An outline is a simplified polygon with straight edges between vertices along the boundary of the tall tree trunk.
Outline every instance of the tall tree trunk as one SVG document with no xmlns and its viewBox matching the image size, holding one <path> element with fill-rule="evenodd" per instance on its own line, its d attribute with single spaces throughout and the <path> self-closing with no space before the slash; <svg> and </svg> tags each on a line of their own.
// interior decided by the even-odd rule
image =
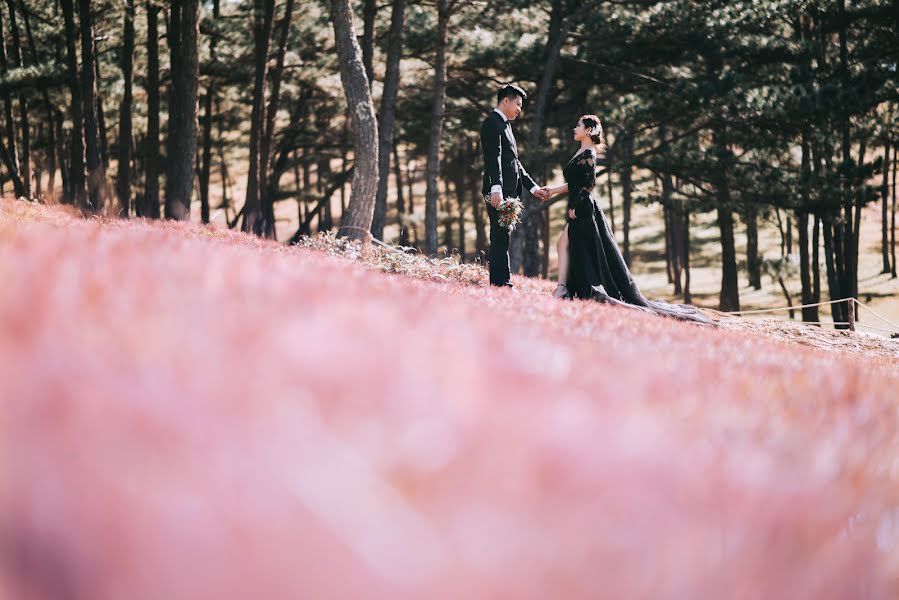
<svg viewBox="0 0 899 600">
<path fill-rule="evenodd" d="M 733 217 L 726 192 L 719 195 L 718 220 L 719 230 L 721 235 L 722 255 L 722 280 L 719 298 L 719 310 L 727 312 L 740 311 L 738 282 L 733 227 Z"/>
<path fill-rule="evenodd" d="M 785 244 L 786 256 L 793 255 L 793 223 L 791 214 L 787 211 L 784 230 L 785 236 Z"/>
<path fill-rule="evenodd" d="M 890 245 L 891 249 L 891 278 L 897 278 L 896 241 L 896 224 L 897 202 L 897 173 L 899 165 L 899 146 L 897 150 L 894 154 L 893 160 L 892 191 L 891 233 L 891 241 Z"/>
<path fill-rule="evenodd" d="M 846 262 L 846 250 L 849 242 L 844 242 L 844 227 L 839 223 L 839 219 L 832 219 L 830 226 L 833 232 L 832 236 L 833 244 L 832 248 L 834 256 L 834 286 L 831 290 L 830 300 L 834 300 L 848 298 L 848 274 Z M 844 312 L 845 303 L 832 305 L 834 315 L 834 319 L 843 322 L 848 322 L 848 315 Z"/>
<path fill-rule="evenodd" d="M 63 193 L 61 199 L 61 203 L 70 203 L 73 194 L 71 182 L 71 168 L 70 159 L 67 160 L 67 153 L 65 143 L 65 137 L 63 131 L 63 126 L 64 116 L 61 111 L 55 110 L 54 116 L 57 163 L 58 164 L 62 182 Z"/>
<path fill-rule="evenodd" d="M 348 111 L 344 120 L 341 150 L 341 171 L 344 172 L 347 170 L 349 146 L 349 127 L 351 119 Z M 346 185 L 340 187 L 340 197 L 341 215 L 346 212 Z"/>
<path fill-rule="evenodd" d="M 47 139 L 44 154 L 44 161 L 34 159 L 34 198 L 44 199 L 42 184 L 44 167 L 47 167 L 48 186 L 52 187 L 55 168 L 55 153 L 56 148 L 53 124 L 53 107 L 50 103 L 50 99 L 45 85 L 39 83 L 38 90 L 40 91 L 46 116 L 46 120 L 42 122 L 38 121 L 37 138 L 41 143 L 44 139 L 44 125 L 47 124 Z M 36 65 L 41 63 L 34 40 L 34 34 L 31 30 L 31 21 L 28 17 L 28 9 L 25 5 L 24 0 L 18 0 L 18 5 L 22 15 L 22 22 L 25 27 L 25 36 L 28 41 L 28 46 L 31 53 L 31 64 Z M 13 0 L 9 0 L 10 4 L 10 13 L 12 13 Z"/>
<path fill-rule="evenodd" d="M 827 213 L 826 210 L 823 214 L 815 213 L 815 221 L 813 231 L 813 262 L 814 266 L 813 273 L 814 302 L 817 303 L 821 301 L 821 274 L 820 251 L 822 243 L 822 224 L 825 229 L 828 225 L 824 218 Z M 819 181 L 823 176 L 825 166 L 825 162 L 823 158 L 821 149 L 814 144 L 811 149 L 812 151 L 812 171 L 815 178 Z M 827 266 L 825 266 L 825 274 L 828 279 L 828 290 L 829 288 L 829 279 L 830 275 Z M 825 264 L 827 259 L 826 234 L 825 232 Z"/>
<path fill-rule="evenodd" d="M 812 238 L 812 303 L 819 303 L 821 299 L 820 264 L 819 250 L 820 248 L 820 231 L 821 219 L 815 214 Z M 815 319 L 815 321 L 820 321 L 819 314 L 819 307 L 813 307 Z"/>
<path fill-rule="evenodd" d="M 362 0 L 363 4 L 363 34 L 361 43 L 362 57 L 363 64 L 368 81 L 370 90 L 374 80 L 373 65 L 375 33 L 375 20 L 377 13 L 377 4 L 376 0 Z"/>
<path fill-rule="evenodd" d="M 684 302 L 688 304 L 692 304 L 692 297 L 690 285 L 691 283 L 690 258 L 690 212 L 689 208 L 685 206 L 683 212 L 683 241 L 682 252 L 684 271 Z"/>
<path fill-rule="evenodd" d="M 780 234 L 780 254 L 781 258 L 785 258 L 787 256 L 786 237 L 786 232 L 784 228 L 780 208 L 775 208 L 775 214 L 777 222 L 778 230 Z"/>
<path fill-rule="evenodd" d="M 811 277 L 809 259 L 808 213 L 803 210 L 799 210 L 797 217 L 799 232 L 800 274 L 801 286 L 801 304 L 806 305 L 813 303 L 813 297 L 811 285 Z M 818 320 L 816 307 L 806 307 L 802 309 L 802 317 L 804 322 L 813 322 Z"/>
<path fill-rule="evenodd" d="M 13 115 L 13 101 L 7 89 L 3 93 L 7 143 L 3 144 L 0 139 L 0 152 L 2 152 L 2 161 L 8 172 L 14 188 L 14 192 L 17 197 L 28 195 L 25 184 L 21 176 L 17 146 L 17 137 L 15 131 L 15 121 Z M 0 43 L 0 71 L 4 76 L 8 71 L 8 67 L 5 46 L 6 36 L 2 26 L 2 14 L 0 14 L 0 35 L 3 43 Z M 2 195 L 2 187 L 0 187 L 0 195 Z"/>
<path fill-rule="evenodd" d="M 141 202 L 138 206 L 138 216 L 160 218 L 159 183 L 159 148 L 160 126 L 159 71 L 158 28 L 158 15 L 159 9 L 156 5 L 154 0 L 146 0 L 147 22 L 147 81 L 146 85 L 147 99 L 147 132 L 144 145 L 144 152 L 145 190 Z"/>
<path fill-rule="evenodd" d="M 450 183 L 447 179 L 443 179 L 443 192 L 442 196 L 441 209 L 444 232 L 442 245 L 447 256 L 452 255 L 453 245 L 453 232 L 452 230 L 453 222 L 451 206 L 452 202 L 451 198 Z"/>
<path fill-rule="evenodd" d="M 675 201 L 673 209 L 673 227 L 675 234 L 673 239 L 675 243 L 674 254 L 677 260 L 677 276 L 678 288 L 677 293 L 682 294 L 683 290 L 681 286 L 682 275 L 685 270 L 685 263 L 686 259 L 685 252 L 686 246 L 685 239 L 688 234 L 685 229 L 686 223 L 684 215 L 686 209 L 684 201 Z"/>
<path fill-rule="evenodd" d="M 48 119 L 47 123 L 48 139 L 48 145 L 46 155 L 48 176 L 47 189 L 47 198 L 54 198 L 55 194 L 55 181 L 57 166 L 57 157 L 56 153 L 57 149 L 55 123 L 52 113 L 52 108 L 48 108 Z"/>
<path fill-rule="evenodd" d="M 719 310 L 727 312 L 740 310 L 740 295 L 737 279 L 737 259 L 734 244 L 734 221 L 729 202 L 723 197 L 718 208 L 718 228 L 721 234 L 721 292 L 719 296 Z"/>
<path fill-rule="evenodd" d="M 274 16 L 274 0 L 254 0 L 254 80 L 251 115 L 249 158 L 249 169 L 243 215 L 242 231 L 263 235 L 267 227 L 266 218 L 261 205 L 261 188 L 263 184 L 265 167 L 262 161 L 261 153 L 265 122 L 265 91 L 267 76 L 269 45 L 272 33 Z"/>
<path fill-rule="evenodd" d="M 321 207 L 318 212 L 318 232 L 332 231 L 333 227 L 333 222 L 331 204 L 331 200 L 332 192 L 327 189 L 326 181 L 330 176 L 331 171 L 329 158 L 318 161 L 316 170 L 318 190 L 322 197 L 323 202 Z M 342 192 L 345 185 L 341 183 L 340 188 Z M 345 164 L 342 167 L 345 172 Z"/>
<path fill-rule="evenodd" d="M 616 150 L 620 144 L 623 149 L 615 154 L 622 157 L 619 174 L 619 179 L 622 195 L 623 221 L 623 256 L 626 264 L 631 265 L 630 231 L 631 223 L 632 197 L 633 187 L 631 166 L 631 162 L 633 151 L 633 137 L 629 134 L 625 133 L 622 137 L 620 142 L 616 144 Z"/>
<path fill-rule="evenodd" d="M 306 191 L 311 187 L 311 161 L 308 149 L 304 147 L 302 150 L 302 161 L 301 165 L 303 181 L 303 186 Z"/>
<path fill-rule="evenodd" d="M 845 174 L 842 178 L 843 209 L 844 213 L 840 239 L 835 235 L 834 240 L 838 245 L 837 250 L 840 254 L 838 264 L 842 263 L 839 292 L 839 298 L 848 298 L 853 296 L 854 264 L 854 235 L 853 211 L 854 199 L 852 176 Z M 839 30 L 838 34 L 839 46 L 839 74 L 843 94 L 849 93 L 850 81 L 848 58 L 847 21 L 845 11 L 845 0 L 837 0 Z M 844 170 L 852 166 L 850 128 L 850 109 L 842 103 L 839 120 L 841 137 L 842 159 Z M 841 304 L 841 310 L 845 310 L 847 305 Z M 841 320 L 848 321 L 848 313 Z"/>
<path fill-rule="evenodd" d="M 454 186 L 456 195 L 458 236 L 459 242 L 458 249 L 464 263 L 466 251 L 465 236 L 466 238 L 465 218 L 466 206 L 467 208 L 466 196 L 468 191 L 467 186 L 466 167 L 468 163 L 464 145 L 460 145 L 457 151 L 457 163 L 454 172 Z"/>
<path fill-rule="evenodd" d="M 21 127 L 22 152 L 19 165 L 21 178 L 25 188 L 25 196 L 30 198 L 32 194 L 31 135 L 29 115 L 29 105 L 27 96 L 23 91 L 19 97 L 19 103 Z M 19 68 L 24 68 L 25 64 L 21 47 L 19 30 L 13 0 L 7 0 L 10 14 L 10 24 L 13 54 L 13 58 Z"/>
<path fill-rule="evenodd" d="M 477 256 L 481 258 L 482 263 L 486 264 L 486 256 L 488 243 L 485 231 L 485 225 L 483 201 L 482 197 L 478 194 L 471 193 L 470 196 L 474 218 L 476 239 L 475 245 Z"/>
<path fill-rule="evenodd" d="M 671 233 L 671 220 L 668 207 L 663 204 L 662 207 L 663 212 L 664 244 L 664 251 L 666 270 L 666 277 L 668 285 L 674 283 L 674 276 L 671 258 L 672 254 Z"/>
<path fill-rule="evenodd" d="M 738 279 L 734 238 L 733 213 L 729 178 L 730 164 L 732 153 L 730 144 L 725 126 L 713 132 L 713 144 L 722 156 L 722 163 L 716 168 L 715 183 L 715 189 L 717 204 L 717 219 L 721 237 L 722 255 L 722 279 L 719 300 L 719 310 L 727 312 L 740 310 Z M 712 62 L 714 72 L 720 72 L 721 62 Z"/>
<path fill-rule="evenodd" d="M 396 191 L 397 195 L 397 223 L 399 231 L 399 245 L 404 246 L 409 246 L 408 223 L 406 217 L 406 208 L 404 198 L 404 194 L 402 176 L 402 171 L 399 156 L 398 145 L 395 141 L 393 144 L 393 165 Z"/>
<path fill-rule="evenodd" d="M 468 172 L 468 196 L 472 204 L 472 211 L 475 228 L 475 245 L 476 257 L 480 259 L 483 264 L 486 264 L 486 255 L 488 243 L 486 229 L 485 216 L 486 206 L 480 193 L 478 178 L 478 174 L 471 168 Z M 466 140 L 466 164 L 472 164 L 475 159 L 476 153 L 476 149 L 471 140 Z"/>
<path fill-rule="evenodd" d="M 761 262 L 758 247 L 758 208 L 753 204 L 749 204 L 746 209 L 745 214 L 747 230 L 747 263 L 749 279 L 749 283 L 755 290 L 760 290 L 762 286 L 761 281 Z"/>
<path fill-rule="evenodd" d="M 400 61 L 402 56 L 403 34 L 405 11 L 405 0 L 393 0 L 384 86 L 379 116 L 379 180 L 372 225 L 372 234 L 377 239 L 383 239 L 387 208 L 388 180 L 390 169 L 390 152 L 393 145 L 396 106 L 400 77 Z M 398 184 L 399 196 L 401 192 Z"/>
<path fill-rule="evenodd" d="M 43 170 L 43 162 L 36 158 L 35 161 L 33 178 L 34 182 L 33 198 L 43 201 L 43 190 L 42 186 Z M 37 139 L 38 141 L 43 139 L 43 122 L 39 121 L 37 127 Z"/>
<path fill-rule="evenodd" d="M 674 281 L 674 293 L 678 295 L 682 294 L 682 284 L 681 243 L 680 220 L 676 204 L 678 203 L 672 203 L 668 210 L 670 217 L 671 251 L 672 274 Z"/>
<path fill-rule="evenodd" d="M 46 156 L 48 172 L 47 195 L 53 198 L 55 189 L 57 139 L 53 106 L 46 85 L 40 83 L 39 88 L 41 93 L 44 107 L 46 112 L 45 122 L 47 126 L 48 138 Z M 35 65 L 40 64 L 40 59 L 30 22 L 29 13 L 23 0 L 19 0 L 18 4 L 21 12 L 31 55 L 31 63 Z M 39 189 L 40 187 L 40 177 L 38 176 L 36 181 Z M 40 196 L 40 188 L 36 195 Z"/>
<path fill-rule="evenodd" d="M 264 232 L 265 236 L 271 238 L 275 238 L 274 200 L 279 188 L 279 180 L 284 168 L 276 169 L 272 163 L 271 148 L 275 124 L 280 104 L 280 94 L 285 60 L 286 50 L 294 6 L 294 0 L 287 0 L 279 34 L 276 57 L 276 64 L 270 75 L 271 85 L 271 95 L 267 111 L 261 146 L 260 170 L 262 195 L 261 199 L 262 209 L 266 217 L 266 228 Z M 286 153 L 281 155 L 286 159 Z"/>
<path fill-rule="evenodd" d="M 417 248 L 419 247 L 419 241 L 418 230 L 415 219 L 414 182 L 416 169 L 412 168 L 409 168 L 409 164 L 407 161 L 407 170 L 406 175 L 408 194 L 408 213 L 410 217 L 410 227 L 412 245 Z"/>
<path fill-rule="evenodd" d="M 210 217 L 209 194 L 211 172 L 212 150 L 212 133 L 213 111 L 216 92 L 215 77 L 210 74 L 206 92 L 203 99 L 204 109 L 202 123 L 202 157 L 199 175 L 199 191 L 201 203 L 201 221 L 208 224 Z M 209 41 L 210 51 L 210 62 L 214 64 L 217 60 L 217 41 L 216 36 L 211 36 Z M 213 0 L 213 19 L 219 20 L 220 15 L 220 0 Z"/>
<path fill-rule="evenodd" d="M 225 210 L 226 219 L 228 209 L 230 208 L 236 211 L 233 201 L 233 197 L 229 193 L 229 189 L 231 184 L 227 168 L 227 162 L 225 158 L 225 145 L 221 138 L 221 130 L 219 130 L 219 134 L 217 146 L 218 152 L 222 193 L 222 198 L 221 205 Z M 233 228 L 236 224 L 237 218 L 236 214 L 232 224 L 228 227 Z"/>
<path fill-rule="evenodd" d="M 105 187 L 106 174 L 109 169 L 110 158 L 107 128 L 102 98 L 100 91 L 102 81 L 100 76 L 99 59 L 95 49 L 95 58 L 94 62 L 96 99 L 97 109 L 97 120 L 99 135 L 99 141 L 101 162 L 104 178 L 104 185 Z M 105 201 L 105 189 L 100 192 L 104 194 Z"/>
<path fill-rule="evenodd" d="M 797 216 L 799 231 L 800 268 L 801 290 L 801 304 L 806 305 L 815 303 L 812 285 L 809 260 L 808 217 L 808 210 L 811 204 L 810 190 L 811 176 L 811 151 L 806 132 L 803 132 L 801 147 L 801 189 L 802 207 L 798 212 Z M 817 307 L 807 307 L 802 309 L 803 322 L 817 322 L 819 319 Z M 817 248 L 815 248 L 815 269 L 817 272 Z M 817 237 L 814 243 L 817 244 Z"/>
<path fill-rule="evenodd" d="M 9 178 L 13 181 L 14 193 L 18 196 L 25 196 L 25 190 L 24 185 L 18 175 L 15 164 L 10 156 L 5 144 L 0 141 L 0 156 L 4 165 L 7 169 L 9 173 Z M 3 185 L 6 180 L 0 176 L 0 195 L 4 194 Z"/>
<path fill-rule="evenodd" d="M 432 110 L 426 172 L 427 176 L 425 216 L 425 253 L 433 257 L 437 251 L 437 220 L 439 191 L 438 186 L 438 178 L 440 174 L 440 155 L 445 107 L 446 81 L 447 70 L 446 49 L 448 33 L 449 11 L 448 0 L 436 0 L 438 15 L 438 22 L 436 34 L 436 54 Z"/>
<path fill-rule="evenodd" d="M 172 4 L 169 20 L 171 25 L 168 35 L 171 60 L 171 93 L 169 99 L 168 155 L 165 194 L 166 219 L 189 220 L 197 144 L 197 107 L 199 68 L 198 62 L 199 0 L 177 0 Z"/>
<path fill-rule="evenodd" d="M 122 214 L 126 218 L 130 216 L 131 204 L 131 160 L 132 138 L 132 82 L 133 60 L 135 31 L 134 26 L 134 0 L 126 0 L 123 39 L 123 48 L 120 56 L 124 90 L 123 98 L 120 105 L 118 156 L 117 191 Z"/>
<path fill-rule="evenodd" d="M 670 174 L 664 173 L 662 177 L 662 202 L 664 209 L 666 228 L 666 246 L 667 262 L 669 266 L 670 282 L 674 284 L 674 293 L 678 295 L 682 294 L 682 284 L 681 280 L 682 270 L 680 262 L 681 248 L 679 229 L 680 229 L 680 220 L 672 200 L 673 186 Z"/>
<path fill-rule="evenodd" d="M 3 150 L 4 163 L 13 182 L 16 196 L 22 196 L 26 195 L 25 187 L 20 175 L 20 169 L 17 137 L 15 129 L 15 120 L 13 114 L 13 101 L 8 89 L 4 89 L 2 93 L 4 102 L 4 110 L 7 140 Z M 2 43 L 0 43 L 0 74 L 7 75 L 9 68 L 6 52 L 6 34 L 3 28 L 2 11 L 0 11 L 0 36 L 2 36 Z"/>
<path fill-rule="evenodd" d="M 93 21 L 90 0 L 78 0 L 82 54 L 81 85 L 83 104 L 86 153 L 86 163 L 88 175 L 88 189 L 87 208 L 95 212 L 102 210 L 103 206 L 102 190 L 105 177 L 101 155 L 99 122 L 97 113 L 95 53 L 93 34 Z"/>
<path fill-rule="evenodd" d="M 836 300 L 841 298 L 839 287 L 838 274 L 835 262 L 836 245 L 833 234 L 835 228 L 832 222 L 832 217 L 828 214 L 823 219 L 824 245 L 825 260 L 828 283 L 829 299 Z M 834 322 L 843 322 L 846 318 L 842 309 L 842 304 L 831 304 L 831 310 Z"/>
<path fill-rule="evenodd" d="M 802 205 L 798 213 L 799 230 L 801 294 L 802 304 L 817 304 L 820 300 L 820 262 L 819 258 L 820 238 L 820 217 L 814 213 L 811 243 L 811 262 L 809 266 L 808 217 L 812 209 L 811 184 L 813 177 L 819 178 L 821 161 L 816 150 L 813 158 L 810 130 L 805 126 L 801 133 L 801 190 Z M 803 15 L 794 23 L 795 37 L 799 43 L 805 45 L 815 43 L 811 28 L 811 21 Z M 809 54 L 804 54 L 799 64 L 799 76 L 807 93 L 813 93 L 810 74 L 811 62 Z M 802 309 L 803 322 L 820 322 L 819 307 L 812 306 Z M 819 115 L 814 115 L 813 122 L 818 120 Z"/>
<path fill-rule="evenodd" d="M 854 210 L 852 237 L 852 246 L 851 250 L 852 256 L 852 270 L 850 282 L 851 286 L 851 294 L 853 298 L 858 299 L 858 276 L 859 250 L 862 214 L 861 209 L 865 202 L 865 188 L 864 181 L 859 180 L 857 186 L 854 184 L 856 192 L 853 194 Z M 863 139 L 860 144 L 858 165 L 859 169 L 864 167 L 864 158 L 866 151 L 867 141 Z M 858 313 L 859 309 L 857 303 L 851 305 L 855 313 L 856 320 L 858 317 Z"/>
<path fill-rule="evenodd" d="M 202 137 L 201 152 L 201 157 L 198 178 L 198 183 L 201 206 L 201 223 L 209 223 L 210 219 L 209 191 L 210 187 L 212 152 L 212 119 L 214 103 L 214 84 L 210 76 L 210 81 L 203 99 Z"/>
<path fill-rule="evenodd" d="M 30 138 L 29 107 L 27 94 L 20 91 L 19 100 L 22 152 L 18 162 L 19 176 L 24 186 L 24 195 L 30 198 L 32 193 L 31 147 Z M 25 67 L 20 41 L 20 36 L 15 8 L 13 0 L 7 0 L 10 20 L 10 37 L 12 44 L 12 62 L 21 69 Z"/>
<path fill-rule="evenodd" d="M 298 149 L 294 149 L 294 177 L 295 193 L 297 204 L 298 218 L 301 228 L 297 231 L 302 235 L 308 235 L 308 231 L 301 227 L 305 222 L 307 214 L 307 204 L 304 195 L 304 191 L 301 185 L 300 153 Z"/>
<path fill-rule="evenodd" d="M 277 199 L 283 197 L 280 191 L 280 183 L 282 176 L 288 171 L 291 149 L 296 147 L 301 124 L 293 121 L 294 116 L 290 115 L 292 121 L 285 130 L 282 138 L 279 142 L 278 152 L 272 158 L 270 172 L 266 177 L 266 184 L 263 194 L 263 203 L 268 222 L 271 223 L 271 228 L 265 231 L 267 237 L 278 240 L 274 226 L 276 222 L 274 212 L 274 204 Z"/>
<path fill-rule="evenodd" d="M 338 236 L 364 240 L 370 235 L 378 178 L 378 125 L 358 43 L 355 35 L 354 16 L 348 0 L 331 0 L 331 15 L 340 67 L 341 77 L 352 119 L 355 140 L 354 149 L 354 169 L 350 200 L 346 211 L 343 215 Z"/>
<path fill-rule="evenodd" d="M 890 197 L 889 190 L 890 143 L 886 142 L 884 146 L 883 175 L 881 188 L 882 210 L 882 225 L 881 229 L 882 237 L 881 243 L 882 255 L 882 274 L 890 273 L 891 269 L 889 250 L 889 242 L 888 211 Z"/>
</svg>

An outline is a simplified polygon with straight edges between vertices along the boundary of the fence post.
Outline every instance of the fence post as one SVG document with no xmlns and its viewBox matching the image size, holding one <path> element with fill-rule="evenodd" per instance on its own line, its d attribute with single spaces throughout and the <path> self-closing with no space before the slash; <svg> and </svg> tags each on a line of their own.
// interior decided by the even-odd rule
<svg viewBox="0 0 899 600">
<path fill-rule="evenodd" d="M 849 330 L 855 332 L 855 307 L 853 303 L 854 299 L 851 297 L 846 300 L 848 307 L 848 322 Z"/>
</svg>

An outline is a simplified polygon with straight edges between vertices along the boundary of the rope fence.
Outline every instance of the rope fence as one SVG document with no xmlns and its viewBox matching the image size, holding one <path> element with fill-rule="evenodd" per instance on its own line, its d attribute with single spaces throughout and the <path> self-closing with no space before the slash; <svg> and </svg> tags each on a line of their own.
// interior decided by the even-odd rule
<svg viewBox="0 0 899 600">
<path fill-rule="evenodd" d="M 740 316 L 750 314 L 755 314 L 782 311 L 790 311 L 799 310 L 812 307 L 830 305 L 854 300 L 854 298 L 847 299 L 841 299 L 824 302 L 820 302 L 811 304 L 797 305 L 792 306 L 742 311 L 727 312 L 726 314 Z"/>
<path fill-rule="evenodd" d="M 792 306 L 729 312 L 724 314 L 738 316 L 800 310 L 807 308 L 825 306 L 843 303 L 847 303 L 850 307 L 848 314 L 849 320 L 845 322 L 831 321 L 800 321 L 799 324 L 816 326 L 821 325 L 840 325 L 847 326 L 850 331 L 856 331 L 856 326 L 887 334 L 894 338 L 899 338 L 899 326 L 876 311 L 867 306 L 854 297 L 846 298 L 822 302 Z M 890 325 L 894 329 L 886 329 L 856 322 L 855 312 L 852 308 L 854 304 L 869 312 L 882 321 Z"/>
</svg>

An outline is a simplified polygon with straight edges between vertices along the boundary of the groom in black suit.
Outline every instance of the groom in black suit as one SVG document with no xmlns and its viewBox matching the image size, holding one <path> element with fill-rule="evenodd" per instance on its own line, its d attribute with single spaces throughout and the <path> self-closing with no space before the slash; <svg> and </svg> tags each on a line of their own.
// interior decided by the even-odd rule
<svg viewBox="0 0 899 600">
<path fill-rule="evenodd" d="M 490 285 L 511 287 L 509 258 L 510 230 L 500 226 L 496 208 L 505 197 L 521 197 L 525 183 L 530 192 L 541 200 L 547 200 L 547 192 L 535 183 L 519 161 L 515 138 L 510 123 L 520 116 L 523 103 L 527 96 L 523 89 L 514 85 L 506 85 L 497 92 L 497 106 L 481 124 L 480 138 L 484 161 L 484 170 L 482 193 L 485 197 L 489 197 L 487 209 L 490 221 L 490 246 L 488 256 Z"/>
</svg>

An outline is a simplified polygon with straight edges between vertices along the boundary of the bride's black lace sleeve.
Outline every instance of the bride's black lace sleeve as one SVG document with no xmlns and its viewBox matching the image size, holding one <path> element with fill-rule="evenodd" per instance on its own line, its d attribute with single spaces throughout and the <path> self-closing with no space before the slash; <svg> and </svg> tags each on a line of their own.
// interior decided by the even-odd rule
<svg viewBox="0 0 899 600">
<path fill-rule="evenodd" d="M 578 217 L 585 216 L 588 211 L 592 212 L 592 201 L 590 196 L 595 185 L 596 177 L 596 157 L 592 149 L 586 149 L 583 154 L 575 160 L 576 168 L 576 172 L 575 177 L 578 189 L 577 195 L 575 199 L 575 212 Z"/>
</svg>

